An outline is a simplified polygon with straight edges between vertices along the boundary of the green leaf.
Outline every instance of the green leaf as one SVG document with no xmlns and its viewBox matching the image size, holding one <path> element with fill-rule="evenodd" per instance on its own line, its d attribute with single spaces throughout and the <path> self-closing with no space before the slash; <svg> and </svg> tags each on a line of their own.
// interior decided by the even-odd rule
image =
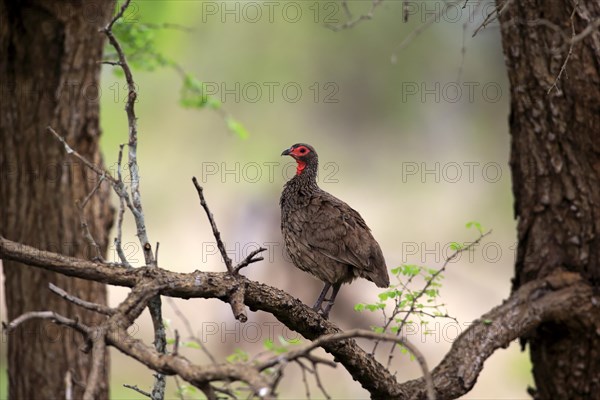
<svg viewBox="0 0 600 400">
<path fill-rule="evenodd" d="M 227 126 L 230 131 L 235 134 L 240 138 L 242 139 L 246 139 L 249 137 L 249 133 L 242 124 L 238 122 L 234 119 L 233 118 L 228 116 L 226 119 Z"/>
<path fill-rule="evenodd" d="M 366 310 L 368 310 L 372 312 L 376 311 L 378 308 L 377 304 L 368 304 L 364 306 L 368 309 Z"/>
<path fill-rule="evenodd" d="M 483 235 L 483 230 L 481 225 L 479 222 L 475 221 L 470 221 L 466 223 L 466 228 L 468 228 L 475 227 L 481 235 L 482 233 Z"/>
<path fill-rule="evenodd" d="M 402 267 L 391 268 L 391 273 L 394 275 L 398 275 L 402 269 Z"/>
<path fill-rule="evenodd" d="M 363 303 L 359 303 L 355 305 L 354 308 L 355 311 L 361 312 L 365 310 L 365 304 Z"/>
<path fill-rule="evenodd" d="M 237 348 L 236 347 L 233 354 L 229 355 L 226 359 L 227 361 L 231 363 L 242 362 L 247 362 L 249 358 L 249 356 L 247 352 L 241 349 Z"/>
<path fill-rule="evenodd" d="M 195 349 L 201 349 L 201 348 L 200 344 L 195 341 L 187 341 L 189 342 L 184 342 L 180 344 L 184 347 Z"/>
<path fill-rule="evenodd" d="M 493 321 L 489 319 L 485 319 L 481 321 L 483 322 L 483 324 L 487 325 L 491 325 Z"/>
<path fill-rule="evenodd" d="M 263 346 L 264 348 L 269 351 L 273 351 L 274 347 L 274 342 L 270 339 L 266 339 L 265 341 L 264 339 Z"/>
<path fill-rule="evenodd" d="M 381 301 L 384 301 L 388 299 L 389 295 L 389 293 L 387 292 L 383 292 L 378 295 L 378 296 Z"/>
<path fill-rule="evenodd" d="M 450 248 L 455 251 L 458 251 L 462 249 L 463 247 L 460 243 L 456 242 L 451 242 L 450 244 Z"/>
<path fill-rule="evenodd" d="M 384 332 L 384 328 L 379 326 L 371 326 L 371 329 L 376 333 L 382 333 Z"/>
<path fill-rule="evenodd" d="M 415 276 L 419 274 L 421 269 L 419 266 L 411 264 L 405 264 L 407 265 L 403 265 L 402 274 L 406 276 Z"/>
</svg>

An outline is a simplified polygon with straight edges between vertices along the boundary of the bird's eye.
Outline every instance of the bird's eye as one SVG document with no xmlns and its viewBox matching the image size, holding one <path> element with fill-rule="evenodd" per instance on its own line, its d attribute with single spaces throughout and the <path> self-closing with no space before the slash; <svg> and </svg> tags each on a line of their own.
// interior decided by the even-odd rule
<svg viewBox="0 0 600 400">
<path fill-rule="evenodd" d="M 307 149 L 304 147 L 303 147 L 299 149 L 299 152 L 303 154 L 306 153 Z"/>
</svg>

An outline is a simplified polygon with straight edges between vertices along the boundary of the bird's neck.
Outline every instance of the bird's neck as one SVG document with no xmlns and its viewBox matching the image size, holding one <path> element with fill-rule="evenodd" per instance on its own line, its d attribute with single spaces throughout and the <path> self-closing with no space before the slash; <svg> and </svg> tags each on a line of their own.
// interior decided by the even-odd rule
<svg viewBox="0 0 600 400">
<path fill-rule="evenodd" d="M 313 162 L 314 163 L 298 163 L 296 174 L 292 179 L 290 179 L 285 187 L 297 192 L 298 191 L 308 192 L 318 190 L 317 179 L 318 164 Z"/>
</svg>

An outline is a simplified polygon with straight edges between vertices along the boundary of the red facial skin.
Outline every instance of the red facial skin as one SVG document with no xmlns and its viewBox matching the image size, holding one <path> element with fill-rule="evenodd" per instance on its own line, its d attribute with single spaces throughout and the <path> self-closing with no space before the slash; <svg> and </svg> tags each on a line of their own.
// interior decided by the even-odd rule
<svg viewBox="0 0 600 400">
<path fill-rule="evenodd" d="M 296 160 L 297 164 L 297 168 L 296 175 L 300 175 L 306 166 L 306 164 L 304 161 L 300 160 L 300 157 L 306 156 L 310 151 L 311 150 L 304 146 L 298 146 L 288 153 Z"/>
</svg>

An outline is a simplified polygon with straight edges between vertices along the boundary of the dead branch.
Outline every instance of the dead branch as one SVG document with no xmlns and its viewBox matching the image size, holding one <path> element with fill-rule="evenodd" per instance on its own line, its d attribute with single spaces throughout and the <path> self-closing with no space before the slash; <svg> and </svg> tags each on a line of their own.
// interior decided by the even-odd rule
<svg viewBox="0 0 600 400">
<path fill-rule="evenodd" d="M 49 282 L 49 289 L 53 292 L 66 300 L 86 309 L 90 310 L 106 315 L 114 315 L 115 310 L 110 308 L 106 306 L 95 303 L 89 302 L 69 294 L 65 291 L 57 286 Z"/>
<path fill-rule="evenodd" d="M 234 272 L 231 260 L 227 254 L 224 243 L 221 238 L 221 235 L 214 220 L 214 217 L 208 206 L 203 193 L 203 188 L 199 184 L 195 176 L 192 180 L 198 194 L 202 208 L 203 208 L 206 214 L 211 226 L 213 235 L 217 243 L 218 248 L 220 252 L 227 269 L 229 273 L 233 274 Z"/>
</svg>

